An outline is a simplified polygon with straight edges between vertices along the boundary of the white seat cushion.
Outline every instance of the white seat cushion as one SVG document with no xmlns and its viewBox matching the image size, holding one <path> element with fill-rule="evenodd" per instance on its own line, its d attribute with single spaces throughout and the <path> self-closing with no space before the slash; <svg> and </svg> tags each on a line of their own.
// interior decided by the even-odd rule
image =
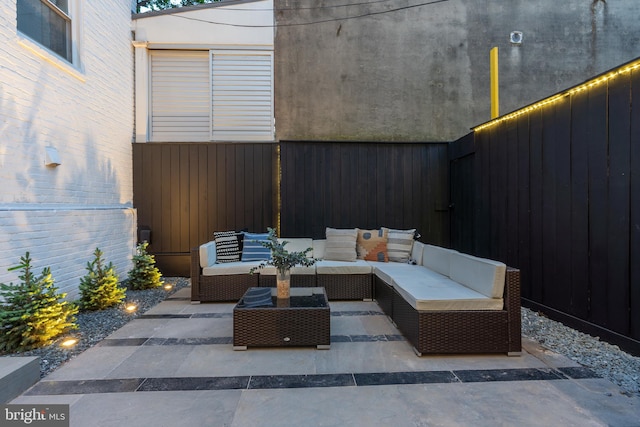
<svg viewBox="0 0 640 427">
<path fill-rule="evenodd" d="M 478 292 L 452 280 L 445 276 L 421 267 L 417 267 L 420 271 L 416 269 L 412 270 L 405 269 L 400 272 L 394 272 L 393 279 L 393 286 L 402 297 L 418 311 L 480 310 L 502 310 L 504 305 L 502 298 L 490 298 Z"/>
<path fill-rule="evenodd" d="M 425 270 L 421 267 L 416 265 L 412 265 L 407 263 L 391 262 L 387 263 L 381 262 L 369 262 L 373 269 L 373 273 L 378 277 L 387 283 L 393 286 L 393 276 L 401 274 L 406 272 L 410 275 L 412 271 L 415 272 L 419 268 Z"/>
<path fill-rule="evenodd" d="M 252 268 L 260 266 L 260 261 L 249 261 L 247 262 L 237 261 L 227 263 L 217 264 L 203 268 L 203 275 L 207 276 L 222 275 L 245 274 L 249 274 Z M 258 274 L 257 270 L 253 274 Z"/>
<path fill-rule="evenodd" d="M 487 259 L 475 257 L 467 254 L 456 253 L 451 255 L 450 261 L 451 263 L 451 279 L 479 292 L 488 297 L 495 298 L 500 298 L 503 296 L 506 271 L 506 265 L 503 263 Z"/>
<path fill-rule="evenodd" d="M 291 275 L 316 275 L 316 269 L 315 264 L 311 266 L 296 266 L 291 269 Z M 276 267 L 268 265 L 259 270 L 260 275 L 271 275 L 275 276 L 277 271 Z"/>
<path fill-rule="evenodd" d="M 317 274 L 370 274 L 372 271 L 372 266 L 365 260 L 347 261 L 321 260 L 316 262 L 316 270 Z"/>
</svg>

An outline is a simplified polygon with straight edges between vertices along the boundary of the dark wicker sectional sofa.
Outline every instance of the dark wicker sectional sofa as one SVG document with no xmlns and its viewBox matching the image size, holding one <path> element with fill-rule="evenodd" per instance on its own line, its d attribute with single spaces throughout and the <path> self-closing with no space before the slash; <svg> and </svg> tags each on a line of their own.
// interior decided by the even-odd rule
<svg viewBox="0 0 640 427">
<path fill-rule="evenodd" d="M 402 286 L 415 277 L 416 282 L 425 273 L 430 277 L 436 274 L 425 265 L 388 265 L 372 262 L 370 274 L 292 274 L 292 286 L 313 287 L 325 287 L 329 300 L 368 300 L 375 299 L 383 311 L 409 341 L 418 355 L 454 353 L 506 353 L 510 355 L 519 355 L 521 351 L 521 328 L 520 277 L 519 270 L 507 267 L 502 269 L 503 274 L 495 276 L 499 282 L 492 285 L 501 292 L 489 301 L 492 306 L 476 308 L 473 303 L 469 306 L 463 301 L 461 308 L 456 308 L 456 301 L 451 308 L 448 302 L 441 309 L 437 300 L 435 307 L 421 295 L 415 300 Z M 248 288 L 259 286 L 275 286 L 274 276 L 259 274 L 204 275 L 199 248 L 194 248 L 191 253 L 191 278 L 192 302 L 237 302 Z M 422 250 L 429 247 L 433 251 L 436 247 L 416 242 L 412 259 L 422 259 Z M 462 254 L 473 261 L 481 259 Z M 442 253 L 446 255 L 447 251 L 454 253 L 458 252 L 443 249 Z M 444 275 L 442 280 L 452 281 Z"/>
</svg>

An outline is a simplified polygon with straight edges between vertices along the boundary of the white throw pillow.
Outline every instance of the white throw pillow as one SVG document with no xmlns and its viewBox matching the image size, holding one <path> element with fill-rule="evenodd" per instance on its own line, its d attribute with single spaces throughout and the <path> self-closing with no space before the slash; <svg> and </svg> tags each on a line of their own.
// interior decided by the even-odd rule
<svg viewBox="0 0 640 427">
<path fill-rule="evenodd" d="M 411 255 L 414 238 L 416 229 L 403 230 L 391 229 L 387 228 L 388 232 L 387 249 L 389 261 L 407 263 Z"/>
<path fill-rule="evenodd" d="M 326 228 L 326 244 L 323 260 L 344 261 L 352 262 L 356 261 L 357 255 L 356 249 L 357 229 L 342 229 Z"/>
</svg>

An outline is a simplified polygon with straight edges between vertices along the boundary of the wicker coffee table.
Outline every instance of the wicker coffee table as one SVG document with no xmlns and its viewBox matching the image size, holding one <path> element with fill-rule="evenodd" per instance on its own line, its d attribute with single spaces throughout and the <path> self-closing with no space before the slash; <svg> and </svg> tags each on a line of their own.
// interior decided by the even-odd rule
<svg viewBox="0 0 640 427">
<path fill-rule="evenodd" d="M 315 288 L 291 288 L 291 296 L 287 303 L 278 302 L 275 288 L 272 289 L 272 300 L 273 306 L 253 307 L 244 307 L 242 298 L 233 310 L 233 350 L 245 350 L 249 347 L 275 346 L 279 347 L 300 346 L 315 346 L 319 349 L 330 349 L 330 311 L 325 288 Z"/>
</svg>

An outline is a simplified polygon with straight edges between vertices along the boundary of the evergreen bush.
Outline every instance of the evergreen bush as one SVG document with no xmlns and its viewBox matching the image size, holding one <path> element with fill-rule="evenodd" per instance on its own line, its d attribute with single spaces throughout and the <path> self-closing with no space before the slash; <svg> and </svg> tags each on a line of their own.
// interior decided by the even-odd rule
<svg viewBox="0 0 640 427">
<path fill-rule="evenodd" d="M 88 274 L 84 276 L 81 280 L 79 288 L 81 296 L 80 299 L 80 307 L 84 310 L 103 310 L 119 304 L 126 297 L 126 288 L 119 286 L 119 280 L 112 263 L 104 265 L 103 257 L 103 253 L 98 247 L 94 252 L 94 260 L 87 263 Z"/>
<path fill-rule="evenodd" d="M 143 242 L 138 245 L 136 249 L 136 255 L 133 256 L 133 267 L 128 274 L 128 282 L 131 289 L 136 290 L 141 290 L 155 288 L 162 286 L 163 282 L 161 279 L 162 275 L 155 265 L 155 257 L 147 252 L 148 242 Z"/>
<path fill-rule="evenodd" d="M 44 268 L 40 276 L 35 276 L 32 271 L 30 255 L 27 251 L 25 256 L 21 257 L 19 265 L 9 269 L 8 271 L 21 270 L 20 283 L 0 284 L 0 353 L 9 353 L 17 351 L 26 351 L 51 344 L 59 336 L 77 327 L 74 316 L 78 311 L 78 307 L 65 300 L 66 293 L 59 293 L 55 286 L 49 267 Z"/>
</svg>

